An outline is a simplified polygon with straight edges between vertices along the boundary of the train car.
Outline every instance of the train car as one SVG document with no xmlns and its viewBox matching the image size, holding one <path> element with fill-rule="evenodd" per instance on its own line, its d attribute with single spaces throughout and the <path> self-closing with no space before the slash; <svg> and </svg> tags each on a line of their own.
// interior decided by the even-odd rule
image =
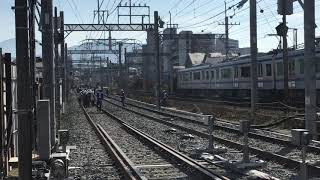
<svg viewBox="0 0 320 180">
<path fill-rule="evenodd" d="M 204 96 L 218 96 L 241 97 L 250 97 L 251 81 L 251 62 L 250 55 L 237 57 L 239 58 L 226 61 L 218 61 L 209 64 L 207 63 L 189 68 L 177 71 L 177 94 Z M 271 53 L 258 56 L 257 74 L 258 72 L 258 93 L 260 98 L 268 98 L 273 97 L 277 99 L 283 97 L 283 66 L 282 53 Z M 299 50 L 289 51 L 289 68 L 288 66 L 289 80 L 288 82 L 290 97 L 303 102 L 304 94 L 304 50 Z M 320 90 L 320 48 L 316 48 L 316 54 L 317 58 L 316 63 L 317 90 Z"/>
</svg>

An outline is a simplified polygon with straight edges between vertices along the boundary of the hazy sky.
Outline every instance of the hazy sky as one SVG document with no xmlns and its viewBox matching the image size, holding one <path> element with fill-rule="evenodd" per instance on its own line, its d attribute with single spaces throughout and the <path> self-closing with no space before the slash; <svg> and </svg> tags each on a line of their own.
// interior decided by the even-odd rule
<svg viewBox="0 0 320 180">
<path fill-rule="evenodd" d="M 195 33 L 207 32 L 214 33 L 224 33 L 224 26 L 218 25 L 218 22 L 224 22 L 224 0 L 132 0 L 133 3 L 146 3 L 151 6 L 151 15 L 156 9 L 165 22 L 169 22 L 169 11 L 171 11 L 172 17 L 172 22 L 179 24 L 179 31 L 186 30 L 191 30 Z M 269 37 L 265 35 L 275 33 L 275 28 L 281 20 L 281 16 L 277 16 L 277 0 L 258 0 L 258 47 L 260 51 L 267 51 L 278 46 L 278 41 L 276 37 Z M 54 5 L 58 7 L 58 11 L 65 10 L 65 23 L 93 23 L 93 12 L 97 7 L 97 0 L 54 0 Z M 230 28 L 230 38 L 238 39 L 240 43 L 240 47 L 246 47 L 250 45 L 249 32 L 249 13 L 248 2 L 240 9 L 230 9 L 227 14 L 234 17 L 229 21 L 241 24 Z M 14 23 L 14 12 L 10 9 L 14 4 L 14 0 L 0 0 L 0 19 L 2 23 L 0 30 L 0 42 L 15 37 Z M 294 14 L 287 17 L 289 28 L 298 28 L 298 43 L 303 43 L 303 10 L 297 2 L 294 5 Z M 79 42 L 87 37 L 94 38 L 104 37 L 103 33 L 92 33 L 84 32 L 82 33 L 72 33 L 66 40 L 70 46 L 79 44 Z M 114 32 L 112 38 L 136 38 L 144 42 L 147 34 L 142 32 Z M 113 11 L 120 0 L 104 0 L 102 8 Z M 316 22 L 320 28 L 320 0 L 316 0 Z M 117 23 L 117 11 L 114 11 L 112 15 L 108 18 L 107 23 Z M 241 0 L 227 0 L 227 8 L 239 2 Z M 293 40 L 291 29 L 288 34 L 289 36 L 288 40 L 289 46 L 292 46 Z M 134 10 L 132 14 L 139 13 L 144 13 L 140 10 Z M 315 35 L 320 36 L 320 31 L 317 27 Z M 37 33 L 37 39 L 41 40 L 40 33 Z M 121 22 L 126 24 L 126 20 L 122 19 Z M 129 0 L 122 0 L 123 4 Z M 263 13 L 259 12 L 263 9 Z M 140 19 L 135 21 L 137 23 Z M 107 37 L 108 33 L 104 36 Z"/>
</svg>

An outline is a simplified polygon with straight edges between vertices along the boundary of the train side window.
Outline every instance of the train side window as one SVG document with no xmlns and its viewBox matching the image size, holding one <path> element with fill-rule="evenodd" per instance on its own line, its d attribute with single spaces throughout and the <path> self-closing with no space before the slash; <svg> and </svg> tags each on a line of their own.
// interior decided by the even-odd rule
<svg viewBox="0 0 320 180">
<path fill-rule="evenodd" d="M 277 76 L 283 76 L 283 63 L 281 62 L 279 62 L 275 65 L 277 65 Z"/>
<path fill-rule="evenodd" d="M 209 80 L 209 71 L 206 71 L 206 80 Z"/>
<path fill-rule="evenodd" d="M 245 67 L 241 67 L 241 77 L 247 78 L 250 77 L 251 71 L 250 66 L 243 66 Z"/>
<path fill-rule="evenodd" d="M 211 79 L 214 79 L 215 75 L 215 72 L 213 71 L 211 71 Z"/>
<path fill-rule="evenodd" d="M 201 75 L 200 72 L 194 72 L 193 75 L 193 80 L 200 80 L 201 79 Z"/>
<path fill-rule="evenodd" d="M 237 66 L 235 67 L 234 68 L 234 78 L 238 78 L 239 76 L 239 71 Z"/>
<path fill-rule="evenodd" d="M 289 75 L 295 75 L 295 61 L 290 61 L 289 64 Z"/>
<path fill-rule="evenodd" d="M 259 63 L 258 66 L 258 77 L 262 77 L 263 75 L 263 68 L 261 63 Z"/>
<path fill-rule="evenodd" d="M 302 59 L 299 60 L 300 68 L 300 74 L 304 74 L 304 60 Z"/>
<path fill-rule="evenodd" d="M 232 77 L 232 73 L 231 68 L 225 68 L 227 69 L 222 69 L 221 72 L 221 77 L 224 79 L 228 79 Z"/>
<path fill-rule="evenodd" d="M 201 71 L 201 80 L 205 80 L 205 71 Z"/>
<path fill-rule="evenodd" d="M 320 65 L 319 61 L 316 61 L 315 65 L 316 63 L 316 71 L 317 73 L 320 72 Z"/>
<path fill-rule="evenodd" d="M 217 80 L 220 79 L 220 71 L 217 67 L 216 74 L 216 78 Z"/>
<path fill-rule="evenodd" d="M 184 81 L 189 81 L 190 80 L 189 75 L 189 73 L 185 73 L 184 76 Z"/>
<path fill-rule="evenodd" d="M 272 76 L 272 71 L 271 64 L 266 64 L 266 76 Z"/>
<path fill-rule="evenodd" d="M 192 80 L 192 72 L 190 72 L 189 75 L 189 80 L 193 81 Z"/>
</svg>

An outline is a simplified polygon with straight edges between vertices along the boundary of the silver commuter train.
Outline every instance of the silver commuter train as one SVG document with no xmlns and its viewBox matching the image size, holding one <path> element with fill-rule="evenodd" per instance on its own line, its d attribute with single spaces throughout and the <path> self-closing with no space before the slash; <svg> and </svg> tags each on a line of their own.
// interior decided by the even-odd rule
<svg viewBox="0 0 320 180">
<path fill-rule="evenodd" d="M 234 60 L 222 61 L 210 64 L 205 64 L 180 70 L 177 73 L 177 93 L 189 93 L 200 95 L 219 95 L 237 97 L 250 97 L 251 81 L 250 74 L 251 76 L 251 61 L 250 56 L 241 56 Z M 258 83 L 259 97 L 269 97 L 277 95 L 277 96 L 281 97 L 283 92 L 283 70 L 282 53 L 275 54 L 266 54 L 258 57 L 258 66 L 257 70 L 258 76 Z M 294 98 L 303 98 L 304 88 L 304 50 L 299 50 L 289 51 L 289 80 L 288 84 L 290 91 L 290 96 Z M 317 57 L 316 66 L 317 89 L 320 90 L 320 48 L 316 48 L 316 55 Z"/>
</svg>

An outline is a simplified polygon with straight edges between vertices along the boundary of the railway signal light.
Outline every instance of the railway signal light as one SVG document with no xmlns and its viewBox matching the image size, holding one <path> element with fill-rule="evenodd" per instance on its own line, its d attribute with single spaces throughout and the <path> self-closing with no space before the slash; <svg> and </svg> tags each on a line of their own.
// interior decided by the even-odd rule
<svg viewBox="0 0 320 180">
<path fill-rule="evenodd" d="M 276 27 L 277 35 L 282 36 L 286 36 L 288 31 L 288 27 L 283 23 L 281 23 Z"/>
</svg>

